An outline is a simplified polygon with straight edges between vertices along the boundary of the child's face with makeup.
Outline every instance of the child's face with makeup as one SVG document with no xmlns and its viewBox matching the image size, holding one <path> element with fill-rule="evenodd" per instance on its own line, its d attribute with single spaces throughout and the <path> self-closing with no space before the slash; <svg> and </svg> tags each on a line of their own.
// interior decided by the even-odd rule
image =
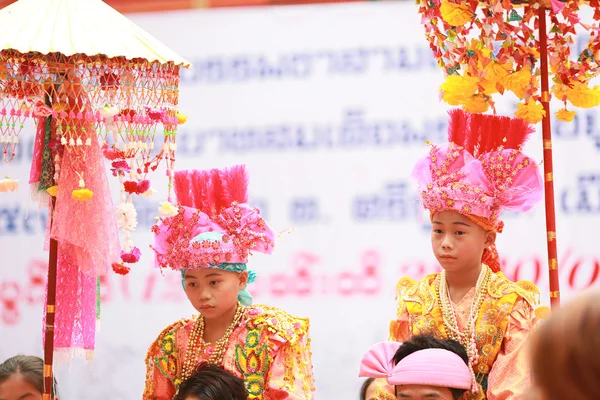
<svg viewBox="0 0 600 400">
<path fill-rule="evenodd" d="M 434 215 L 432 221 L 432 230 L 431 241 L 433 251 L 439 263 L 445 270 L 454 272 L 463 269 L 471 268 L 481 263 L 482 255 L 485 248 L 495 243 L 495 232 L 487 232 L 481 227 L 467 217 L 455 211 L 444 211 Z"/>
<path fill-rule="evenodd" d="M 184 279 L 186 295 L 196 310 L 197 310 L 207 319 L 211 319 L 219 316 L 237 305 L 238 292 L 246 287 L 248 276 L 247 272 L 240 273 L 222 270 L 214 268 L 204 268 L 196 270 L 189 270 L 185 272 Z"/>
</svg>

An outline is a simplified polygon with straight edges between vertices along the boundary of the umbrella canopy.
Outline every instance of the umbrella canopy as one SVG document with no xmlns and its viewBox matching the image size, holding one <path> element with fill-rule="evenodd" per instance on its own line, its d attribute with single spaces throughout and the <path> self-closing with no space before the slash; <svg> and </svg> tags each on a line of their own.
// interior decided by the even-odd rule
<svg viewBox="0 0 600 400">
<path fill-rule="evenodd" d="M 101 0 L 21 0 L 0 10 L 0 50 L 12 49 L 24 54 L 34 52 L 43 54 L 58 53 L 67 56 L 82 54 L 89 56 L 101 55 L 107 57 L 123 57 L 129 60 L 138 58 L 162 64 L 172 63 L 177 66 L 188 68 L 191 64 Z"/>
<path fill-rule="evenodd" d="M 46 389 L 51 387 L 54 349 L 64 356 L 79 355 L 92 356 L 95 343 L 95 326 L 98 308 L 98 277 L 111 269 L 124 274 L 140 257 L 140 250 L 131 242 L 130 231 L 136 228 L 137 219 L 132 197 L 150 192 L 149 176 L 161 162 L 165 163 L 171 186 L 175 157 L 177 125 L 185 120 L 178 112 L 179 69 L 190 64 L 100 0 L 22 0 L 0 10 L 0 146 L 5 162 L 10 162 L 18 149 L 19 137 L 28 118 L 37 123 L 29 184 L 37 200 L 53 209 L 48 228 L 50 250 L 45 330 L 45 369 Z M 111 160 L 111 174 L 120 181 L 121 203 L 113 207 L 104 164 L 105 159 Z M 154 139 L 160 133 L 163 142 L 155 146 Z M 122 233 L 124 241 L 121 251 L 118 228 Z"/>
</svg>

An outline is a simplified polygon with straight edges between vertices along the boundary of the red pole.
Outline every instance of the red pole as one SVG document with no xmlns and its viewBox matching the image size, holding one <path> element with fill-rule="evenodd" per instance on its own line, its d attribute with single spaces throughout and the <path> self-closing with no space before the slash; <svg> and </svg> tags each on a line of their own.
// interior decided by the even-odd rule
<svg viewBox="0 0 600 400">
<path fill-rule="evenodd" d="M 551 131 L 550 96 L 549 88 L 547 42 L 546 10 L 541 4 L 538 12 L 539 22 L 540 59 L 541 67 L 541 88 L 542 90 L 541 99 L 545 112 L 545 116 L 542 121 L 543 153 L 543 162 L 545 189 L 545 204 L 547 239 L 547 249 L 549 272 L 549 285 L 551 308 L 557 308 L 560 304 L 560 295 L 557 252 L 555 210 L 554 194 L 552 144 Z"/>
<path fill-rule="evenodd" d="M 51 238 L 49 246 L 49 263 L 48 270 L 47 293 L 46 317 L 44 350 L 44 368 L 43 373 L 44 377 L 43 394 L 43 400 L 52 400 L 53 380 L 53 360 L 55 309 L 56 291 L 57 260 L 58 250 L 58 245 L 56 240 Z M 51 205 L 49 212 L 50 224 L 52 224 L 53 218 L 53 213 L 55 208 L 56 198 L 52 196 Z"/>
</svg>

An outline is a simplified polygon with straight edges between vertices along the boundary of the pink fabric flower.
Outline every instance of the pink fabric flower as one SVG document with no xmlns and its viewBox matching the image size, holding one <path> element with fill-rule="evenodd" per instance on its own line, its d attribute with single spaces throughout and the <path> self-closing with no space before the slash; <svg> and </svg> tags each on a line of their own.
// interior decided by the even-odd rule
<svg viewBox="0 0 600 400">
<path fill-rule="evenodd" d="M 113 174 L 113 176 L 118 176 L 118 174 L 122 173 L 129 172 L 131 169 L 126 161 L 122 160 L 118 160 L 120 161 L 113 161 L 111 170 Z"/>
<path fill-rule="evenodd" d="M 150 119 L 154 121 L 162 121 L 165 115 L 165 111 L 164 110 L 156 109 L 149 109 L 148 107 L 147 112 L 147 114 Z"/>
<path fill-rule="evenodd" d="M 126 252 L 122 251 L 121 254 L 121 258 L 123 262 L 128 263 L 134 263 L 138 262 L 141 256 L 141 252 L 139 248 L 135 247 L 133 247 L 133 248 L 130 252 Z"/>
<path fill-rule="evenodd" d="M 103 154 L 106 159 L 113 161 L 119 159 L 124 158 L 124 155 L 122 151 L 116 148 L 112 147 L 108 147 L 108 145 L 104 144 L 102 148 Z"/>
</svg>

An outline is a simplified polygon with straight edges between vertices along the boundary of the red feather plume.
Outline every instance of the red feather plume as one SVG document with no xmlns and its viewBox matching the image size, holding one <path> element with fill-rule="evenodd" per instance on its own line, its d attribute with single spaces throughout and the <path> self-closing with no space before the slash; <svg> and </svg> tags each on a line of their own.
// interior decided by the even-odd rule
<svg viewBox="0 0 600 400">
<path fill-rule="evenodd" d="M 211 176 L 212 188 L 211 192 L 213 201 L 214 209 L 218 214 L 224 209 L 230 206 L 230 202 L 228 202 L 227 195 L 224 189 L 223 180 L 221 175 L 221 171 L 217 169 L 214 169 L 210 171 Z"/>
<path fill-rule="evenodd" d="M 188 172 L 184 170 L 175 172 L 174 177 L 174 189 L 177 200 L 179 205 L 190 207 L 194 207 L 194 203 L 190 191 L 190 182 Z"/>
<path fill-rule="evenodd" d="M 248 203 L 248 193 L 249 177 L 245 165 L 237 165 L 225 170 L 223 174 L 223 179 L 225 184 L 225 188 L 227 192 L 229 206 L 234 201 L 241 203 Z"/>
<path fill-rule="evenodd" d="M 211 177 L 208 171 L 193 170 L 191 173 L 191 180 L 192 186 L 191 190 L 194 201 L 194 207 L 209 215 L 213 208 L 211 189 Z"/>
<path fill-rule="evenodd" d="M 520 119 L 501 116 L 478 114 L 471 114 L 459 109 L 450 111 L 450 118 L 448 132 L 448 137 L 449 141 L 463 147 L 474 156 L 477 157 L 482 154 L 495 151 L 501 146 L 506 149 L 513 149 L 520 150 L 534 129 L 532 125 Z"/>
</svg>

